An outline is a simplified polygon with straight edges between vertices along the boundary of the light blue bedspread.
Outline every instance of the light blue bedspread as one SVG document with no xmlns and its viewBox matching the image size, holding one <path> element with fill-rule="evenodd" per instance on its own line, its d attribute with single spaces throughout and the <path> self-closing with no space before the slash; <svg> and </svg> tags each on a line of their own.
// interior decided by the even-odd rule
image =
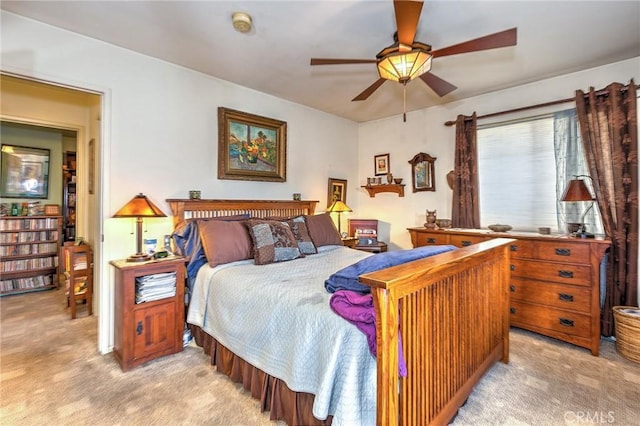
<svg viewBox="0 0 640 426">
<path fill-rule="evenodd" d="M 319 248 L 319 253 L 296 260 L 267 265 L 257 266 L 251 261 L 236 262 L 214 268 L 204 265 L 199 272 L 194 287 L 188 315 L 188 322 L 199 326 L 225 346 L 251 364 L 273 376 L 281 379 L 294 391 L 311 393 L 315 395 L 313 414 L 321 420 L 333 414 L 333 425 L 374 425 L 376 416 L 376 361 L 369 351 L 365 335 L 353 325 L 334 313 L 329 306 L 330 295 L 322 284 L 333 273 L 372 254 L 332 245 Z"/>
</svg>

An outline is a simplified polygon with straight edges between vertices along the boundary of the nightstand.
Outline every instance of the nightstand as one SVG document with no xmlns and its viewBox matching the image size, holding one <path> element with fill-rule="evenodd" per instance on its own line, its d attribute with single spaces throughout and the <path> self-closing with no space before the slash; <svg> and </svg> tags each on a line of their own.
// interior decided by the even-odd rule
<svg viewBox="0 0 640 426">
<path fill-rule="evenodd" d="M 124 371 L 159 357 L 179 352 L 183 350 L 185 257 L 172 256 L 167 258 L 142 262 L 128 262 L 124 259 L 109 262 L 115 269 L 115 299 L 114 356 Z M 158 282 L 167 282 L 167 285 L 159 286 L 162 293 L 168 292 L 167 297 L 154 296 L 154 291 L 146 295 L 144 290 Z"/>
<path fill-rule="evenodd" d="M 346 237 L 342 238 L 343 247 L 344 246 L 354 249 L 352 248 L 356 248 L 356 246 L 358 243 L 358 238 L 354 237 Z"/>
</svg>

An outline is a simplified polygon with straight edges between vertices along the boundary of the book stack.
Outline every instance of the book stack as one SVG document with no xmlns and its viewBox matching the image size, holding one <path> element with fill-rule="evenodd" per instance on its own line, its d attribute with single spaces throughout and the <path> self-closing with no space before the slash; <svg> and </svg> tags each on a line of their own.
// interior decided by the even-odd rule
<svg viewBox="0 0 640 426">
<path fill-rule="evenodd" d="M 136 286 L 135 302 L 136 304 L 158 300 L 175 296 L 176 292 L 176 272 L 171 272 L 169 273 L 161 273 L 137 277 L 135 286 Z"/>
</svg>

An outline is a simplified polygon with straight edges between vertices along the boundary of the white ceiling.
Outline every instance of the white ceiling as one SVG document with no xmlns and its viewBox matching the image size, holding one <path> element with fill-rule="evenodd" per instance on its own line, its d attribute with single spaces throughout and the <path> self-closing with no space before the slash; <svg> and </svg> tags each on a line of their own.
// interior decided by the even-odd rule
<svg viewBox="0 0 640 426">
<path fill-rule="evenodd" d="M 388 81 L 364 102 L 350 101 L 378 78 L 375 64 L 309 66 L 310 57 L 373 59 L 382 48 L 391 44 L 396 25 L 392 1 L 63 1 L 2 1 L 0 7 L 5 10 L 193 69 L 250 88 L 359 122 L 401 114 L 403 109 L 403 90 L 400 84 Z M 407 85 L 407 110 L 412 111 L 630 58 L 640 56 L 640 1 L 425 1 L 415 39 L 438 49 L 514 27 L 518 28 L 518 46 L 433 59 L 432 73 L 457 86 L 457 90 L 441 99 L 418 78 Z M 236 33 L 230 21 L 234 11 L 243 11 L 252 15 L 254 26 L 248 34 Z"/>
</svg>

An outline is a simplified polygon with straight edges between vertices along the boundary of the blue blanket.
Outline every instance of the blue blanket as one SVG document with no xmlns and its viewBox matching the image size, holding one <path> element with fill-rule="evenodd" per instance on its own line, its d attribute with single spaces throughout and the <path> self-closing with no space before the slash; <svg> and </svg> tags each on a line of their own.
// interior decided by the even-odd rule
<svg viewBox="0 0 640 426">
<path fill-rule="evenodd" d="M 385 252 L 370 256 L 338 271 L 329 277 L 325 282 L 325 288 L 329 293 L 333 293 L 339 290 L 348 290 L 363 293 L 370 293 L 370 287 L 366 285 L 359 283 L 358 277 L 363 274 L 383 269 L 422 258 L 431 256 L 457 249 L 455 246 L 447 245 L 439 245 L 437 246 L 426 246 L 413 249 L 396 251 Z"/>
</svg>

